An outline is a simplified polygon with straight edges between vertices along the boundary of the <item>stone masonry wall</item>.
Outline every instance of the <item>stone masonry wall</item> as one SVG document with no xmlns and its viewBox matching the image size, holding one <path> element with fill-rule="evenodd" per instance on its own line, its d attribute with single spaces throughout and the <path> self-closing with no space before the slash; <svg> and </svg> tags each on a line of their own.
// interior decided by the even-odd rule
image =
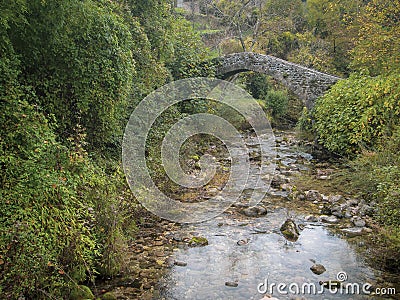
<svg viewBox="0 0 400 300">
<path fill-rule="evenodd" d="M 236 53 L 217 58 L 217 76 L 225 78 L 237 73 L 247 71 L 253 71 L 266 74 L 281 82 L 285 85 L 295 94 L 304 101 L 306 106 L 310 108 L 313 106 L 315 99 L 322 95 L 334 84 L 341 78 L 327 74 L 293 63 L 271 56 L 248 52 Z"/>
</svg>

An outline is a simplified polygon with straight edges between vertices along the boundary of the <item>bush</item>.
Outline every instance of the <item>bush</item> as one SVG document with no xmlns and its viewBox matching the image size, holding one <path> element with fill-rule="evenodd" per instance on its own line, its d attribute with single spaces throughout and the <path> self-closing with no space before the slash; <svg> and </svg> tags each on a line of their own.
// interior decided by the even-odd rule
<svg viewBox="0 0 400 300">
<path fill-rule="evenodd" d="M 384 267 L 393 271 L 400 271 L 400 266 L 399 261 L 394 259 L 400 255 L 400 158 L 398 154 L 400 150 L 400 126 L 397 126 L 391 138 L 384 141 L 380 151 L 376 152 L 365 152 L 350 163 L 351 169 L 345 173 L 347 178 L 350 183 L 350 189 L 354 190 L 358 190 L 362 197 L 369 201 L 375 207 L 375 219 L 382 225 L 382 229 L 376 239 L 373 250 L 374 259 Z"/>
<path fill-rule="evenodd" d="M 21 296 L 34 299 L 62 298 L 71 287 L 84 280 L 93 279 L 96 273 L 95 266 L 106 266 L 102 271 L 107 275 L 114 275 L 122 264 L 119 258 L 125 237 L 120 233 L 132 227 L 125 217 L 126 205 L 122 205 L 120 200 L 127 188 L 122 172 L 103 170 L 90 160 L 83 147 L 85 136 L 79 126 L 75 129 L 74 138 L 66 142 L 69 146 L 63 145 L 56 140 L 56 136 L 43 113 L 27 102 L 35 102 L 36 95 L 31 87 L 20 85 L 17 80 L 20 65 L 11 50 L 7 58 L 0 63 L 0 108 L 2 112 L 0 119 L 0 127 L 2 134 L 0 141 L 0 212 L 0 294 L 9 299 L 16 299 Z"/>
<path fill-rule="evenodd" d="M 83 1 L 70 0 L 66 1 L 43 1 L 36 0 L 28 2 L 28 10 L 29 20 L 21 30 L 12 29 L 13 33 L 10 38 L 16 51 L 21 57 L 21 64 L 24 68 L 23 76 L 26 84 L 32 86 L 38 97 L 35 104 L 43 108 L 47 115 L 54 115 L 57 123 L 57 134 L 64 140 L 74 134 L 75 124 L 81 124 L 87 133 L 87 141 L 90 149 L 100 149 L 109 144 L 114 144 L 122 135 L 122 125 L 132 86 L 132 81 L 135 71 L 132 50 L 134 44 L 129 27 L 125 24 L 123 19 L 109 8 L 89 0 Z"/>
<path fill-rule="evenodd" d="M 2 263 L 0 267 L 0 291 L 6 298 L 17 298 L 21 295 L 43 298 L 45 295 L 60 296 L 62 288 L 76 281 L 84 280 L 87 274 L 94 274 L 93 266 L 96 250 L 96 243 L 94 233 L 90 226 L 94 218 L 88 209 L 91 204 L 88 199 L 80 195 L 81 178 L 86 172 L 85 160 L 79 148 L 74 153 L 57 142 L 44 117 L 16 95 L 9 95 L 1 105 L 2 115 L 0 122 L 2 133 L 0 158 L 1 166 L 1 185 L 0 222 L 1 226 L 0 251 Z M 17 95 L 21 92 L 16 90 Z"/>
<path fill-rule="evenodd" d="M 355 153 L 360 153 L 363 149 L 372 150 L 378 150 L 380 143 L 392 133 L 394 127 L 399 124 L 400 108 L 400 74 L 373 77 L 363 76 L 353 74 L 349 79 L 339 81 L 329 92 L 317 101 L 314 109 L 315 127 L 319 141 L 330 151 L 343 155 L 351 155 Z"/>
<path fill-rule="evenodd" d="M 266 104 L 271 110 L 272 116 L 277 117 L 281 117 L 287 112 L 289 99 L 288 96 L 287 92 L 282 90 L 272 90 L 270 91 L 269 91 L 265 99 Z"/>
</svg>

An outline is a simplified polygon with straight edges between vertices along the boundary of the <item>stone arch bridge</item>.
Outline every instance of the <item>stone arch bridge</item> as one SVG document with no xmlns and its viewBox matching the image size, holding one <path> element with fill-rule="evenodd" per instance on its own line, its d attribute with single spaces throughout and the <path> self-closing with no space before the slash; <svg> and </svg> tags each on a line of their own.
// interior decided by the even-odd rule
<svg viewBox="0 0 400 300">
<path fill-rule="evenodd" d="M 322 95 L 334 84 L 341 78 L 314 70 L 303 66 L 280 59 L 272 56 L 248 52 L 235 53 L 220 57 L 215 59 L 217 67 L 216 72 L 216 76 L 220 78 L 225 79 L 240 72 L 251 71 L 267 74 L 276 80 L 282 83 L 297 96 L 304 101 L 307 108 L 311 108 L 318 97 Z"/>
</svg>

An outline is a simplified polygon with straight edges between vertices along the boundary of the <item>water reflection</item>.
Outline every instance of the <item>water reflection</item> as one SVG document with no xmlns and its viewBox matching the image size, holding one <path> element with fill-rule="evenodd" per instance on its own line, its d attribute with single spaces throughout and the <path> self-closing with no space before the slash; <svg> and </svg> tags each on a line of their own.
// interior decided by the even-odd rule
<svg viewBox="0 0 400 300">
<path fill-rule="evenodd" d="M 375 279 L 374 272 L 361 259 L 347 242 L 329 231 L 326 227 L 307 223 L 296 243 L 287 242 L 283 236 L 279 234 L 279 227 L 286 219 L 288 212 L 282 208 L 268 214 L 267 216 L 245 221 L 251 221 L 243 227 L 243 218 L 233 218 L 223 215 L 216 219 L 200 224 L 188 226 L 184 229 L 188 234 L 193 232 L 206 237 L 209 241 L 209 246 L 194 248 L 181 247 L 176 253 L 174 259 L 186 262 L 188 266 L 182 267 L 174 266 L 166 277 L 161 281 L 159 289 L 163 299 L 260 299 L 264 296 L 257 291 L 258 285 L 268 279 L 268 283 L 296 283 L 300 286 L 304 283 L 314 283 L 319 287 L 318 281 L 335 280 L 338 272 L 346 272 L 349 282 L 362 284 Z M 328 299 L 367 299 L 367 295 L 335 295 L 327 294 Z M 327 271 L 320 275 L 313 274 L 310 269 L 314 262 L 323 264 Z M 292 295 L 274 295 L 280 299 L 297 299 Z M 303 295 L 307 299 L 321 299 L 322 295 Z M 250 239 L 246 245 L 239 246 L 236 242 L 243 239 Z M 225 282 L 238 282 L 238 287 L 225 286 Z M 298 215 L 294 218 L 298 223 L 302 222 L 304 216 Z M 257 233 L 257 228 L 263 228 L 267 233 Z M 221 221 L 224 225 L 218 226 Z M 373 299 L 378 299 L 375 295 Z"/>
</svg>

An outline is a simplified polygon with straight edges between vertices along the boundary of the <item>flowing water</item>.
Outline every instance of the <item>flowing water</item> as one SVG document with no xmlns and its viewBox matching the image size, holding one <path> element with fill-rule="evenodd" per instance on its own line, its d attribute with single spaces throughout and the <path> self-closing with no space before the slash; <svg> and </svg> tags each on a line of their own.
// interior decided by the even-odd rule
<svg viewBox="0 0 400 300">
<path fill-rule="evenodd" d="M 238 212 L 240 204 L 215 218 L 203 223 L 186 225 L 181 228 L 180 232 L 173 233 L 181 237 L 200 236 L 208 238 L 208 245 L 201 247 L 188 247 L 185 243 L 175 250 L 172 259 L 176 262 L 183 262 L 182 266 L 174 265 L 160 281 L 154 295 L 154 299 L 260 299 L 271 296 L 281 299 L 381 299 L 379 295 L 367 295 L 367 284 L 373 285 L 374 290 L 383 282 L 381 273 L 371 268 L 357 250 L 365 244 L 361 240 L 352 243 L 330 228 L 329 224 L 318 222 L 305 222 L 307 211 L 301 207 L 285 205 L 287 193 L 278 189 L 272 189 L 260 204 L 267 208 L 268 214 L 257 217 L 248 217 Z M 287 174 L 297 174 L 301 171 L 306 171 L 312 164 L 311 156 L 289 142 L 283 142 L 281 137 L 277 137 L 282 141 L 277 148 L 279 169 Z M 299 240 L 293 242 L 287 241 L 280 231 L 280 227 L 290 216 L 301 229 Z M 341 280 L 348 279 L 331 291 L 320 286 L 321 281 L 337 280 L 337 276 Z M 320 275 L 314 274 L 310 269 L 315 263 L 322 264 L 327 271 Z M 255 147 L 252 151 L 258 151 Z"/>
<path fill-rule="evenodd" d="M 341 232 L 340 227 L 350 226 L 348 220 L 340 219 L 339 225 L 314 220 L 306 221 L 306 216 L 312 214 L 318 217 L 321 204 L 308 201 L 295 201 L 288 197 L 289 192 L 285 185 L 294 185 L 298 176 L 309 176 L 308 170 L 315 167 L 315 162 L 310 154 L 296 142 L 293 133 L 277 133 L 277 154 L 276 158 L 277 172 L 286 180 L 283 184 L 274 184 L 260 204 L 267 212 L 253 218 L 243 214 L 251 190 L 246 190 L 238 202 L 221 215 L 206 222 L 168 227 L 162 235 L 150 233 L 136 241 L 138 254 L 131 255 L 136 261 L 129 263 L 136 267 L 136 275 L 107 284 L 105 289 L 116 293 L 119 299 L 166 299 L 170 300 L 197 299 L 268 299 L 272 297 L 276 299 L 399 299 L 396 295 L 384 296 L 378 295 L 369 295 L 362 289 L 372 285 L 371 292 L 378 288 L 396 288 L 400 292 L 399 277 L 376 270 L 369 265 L 362 253 L 366 251 L 365 235 L 349 238 Z M 288 241 L 280 231 L 281 226 L 289 217 L 295 222 L 301 233 L 296 241 Z M 248 135 L 246 143 L 250 146 L 250 157 L 257 158 L 260 150 L 256 145 L 254 137 Z M 208 241 L 208 245 L 196 247 L 189 247 L 188 242 L 193 237 L 205 237 Z M 326 271 L 319 275 L 314 274 L 310 269 L 315 264 L 322 264 Z M 321 286 L 319 282 L 342 282 L 331 291 Z M 256 176 L 259 168 L 255 167 L 251 172 Z M 253 167 L 260 161 L 254 158 Z M 172 244 L 164 241 L 179 241 Z M 139 291 L 147 292 L 146 297 Z M 385 293 L 393 293 L 392 289 Z"/>
</svg>

